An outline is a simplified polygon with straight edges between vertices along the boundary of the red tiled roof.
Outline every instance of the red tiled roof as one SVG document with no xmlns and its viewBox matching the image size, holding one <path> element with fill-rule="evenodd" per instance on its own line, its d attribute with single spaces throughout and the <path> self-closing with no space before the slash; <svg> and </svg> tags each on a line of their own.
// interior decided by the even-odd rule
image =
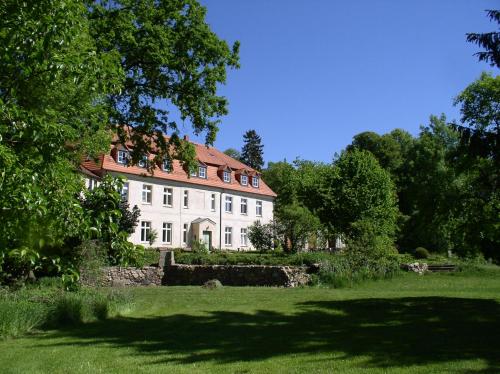
<svg viewBox="0 0 500 374">
<path fill-rule="evenodd" d="M 146 176 L 167 180 L 171 180 L 205 186 L 250 193 L 273 197 L 277 196 L 266 183 L 259 178 L 259 188 L 252 187 L 251 180 L 246 187 L 240 184 L 233 173 L 230 183 L 226 183 L 219 177 L 218 172 L 220 166 L 228 166 L 234 170 L 246 169 L 250 175 L 260 175 L 257 171 L 236 160 L 214 148 L 199 144 L 193 143 L 195 146 L 197 159 L 202 163 L 207 165 L 207 178 L 189 177 L 178 161 L 174 159 L 172 172 L 166 172 L 156 167 L 152 176 L 146 169 L 135 166 L 128 166 L 117 163 L 111 155 L 102 155 L 97 162 L 91 161 L 85 161 L 81 164 L 93 173 L 101 176 L 106 171 L 110 171 L 127 174 Z"/>
</svg>

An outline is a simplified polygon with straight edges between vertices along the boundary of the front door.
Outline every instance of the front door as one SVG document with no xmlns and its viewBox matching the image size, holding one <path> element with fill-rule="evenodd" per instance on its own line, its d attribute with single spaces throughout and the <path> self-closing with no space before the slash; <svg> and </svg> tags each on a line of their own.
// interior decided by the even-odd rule
<svg viewBox="0 0 500 374">
<path fill-rule="evenodd" d="M 203 231 L 203 242 L 207 247 L 210 251 L 212 249 L 211 242 L 212 242 L 211 239 L 212 234 L 211 231 Z"/>
</svg>

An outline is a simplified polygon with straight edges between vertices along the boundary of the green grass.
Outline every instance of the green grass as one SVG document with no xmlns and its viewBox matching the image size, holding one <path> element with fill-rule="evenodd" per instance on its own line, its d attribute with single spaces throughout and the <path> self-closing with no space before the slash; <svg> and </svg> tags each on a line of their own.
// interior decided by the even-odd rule
<svg viewBox="0 0 500 374">
<path fill-rule="evenodd" d="M 325 372 L 358 373 L 500 373 L 500 272 L 491 270 L 481 273 L 436 274 L 423 276 L 408 274 L 393 279 L 369 282 L 347 289 L 315 288 L 281 289 L 277 288 L 231 288 L 209 290 L 198 287 L 167 287 L 134 289 L 135 309 L 119 317 L 77 326 L 39 332 L 24 338 L 0 341 L 0 359 L 2 373 L 87 373 L 102 372 L 245 373 L 262 372 L 321 373 Z"/>
</svg>

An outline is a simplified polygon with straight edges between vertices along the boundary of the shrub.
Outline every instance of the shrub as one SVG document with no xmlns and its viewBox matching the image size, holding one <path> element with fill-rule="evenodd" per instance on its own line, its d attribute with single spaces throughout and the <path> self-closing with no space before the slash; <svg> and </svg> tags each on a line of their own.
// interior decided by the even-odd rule
<svg viewBox="0 0 500 374">
<path fill-rule="evenodd" d="M 200 240 L 194 240 L 191 245 L 191 249 L 193 253 L 209 254 L 209 250 L 205 243 Z"/>
<path fill-rule="evenodd" d="M 273 230 L 271 224 L 263 224 L 259 221 L 255 221 L 252 225 L 248 227 L 248 237 L 253 247 L 259 251 L 264 251 L 269 250 L 273 248 Z"/>
<path fill-rule="evenodd" d="M 414 254 L 415 258 L 420 259 L 425 259 L 429 258 L 430 254 L 428 250 L 422 247 L 419 247 L 415 249 L 415 253 Z"/>
</svg>

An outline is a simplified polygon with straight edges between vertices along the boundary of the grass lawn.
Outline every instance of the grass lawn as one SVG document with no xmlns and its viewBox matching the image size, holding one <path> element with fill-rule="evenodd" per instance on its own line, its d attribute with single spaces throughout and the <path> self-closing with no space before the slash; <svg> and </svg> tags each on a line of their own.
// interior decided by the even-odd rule
<svg viewBox="0 0 500 374">
<path fill-rule="evenodd" d="M 276 372 L 409 373 L 441 373 L 500 372 L 500 272 L 489 272 L 484 274 L 418 275 L 408 274 L 392 280 L 372 282 L 348 289 L 303 288 L 297 289 L 261 288 L 225 288 L 211 291 L 196 287 L 166 287 L 133 289 L 136 304 L 133 310 L 121 317 L 70 328 L 40 332 L 24 338 L 0 341 L 1 373 L 51 373 L 86 372 L 120 373 L 133 372 L 226 373 Z"/>
</svg>

